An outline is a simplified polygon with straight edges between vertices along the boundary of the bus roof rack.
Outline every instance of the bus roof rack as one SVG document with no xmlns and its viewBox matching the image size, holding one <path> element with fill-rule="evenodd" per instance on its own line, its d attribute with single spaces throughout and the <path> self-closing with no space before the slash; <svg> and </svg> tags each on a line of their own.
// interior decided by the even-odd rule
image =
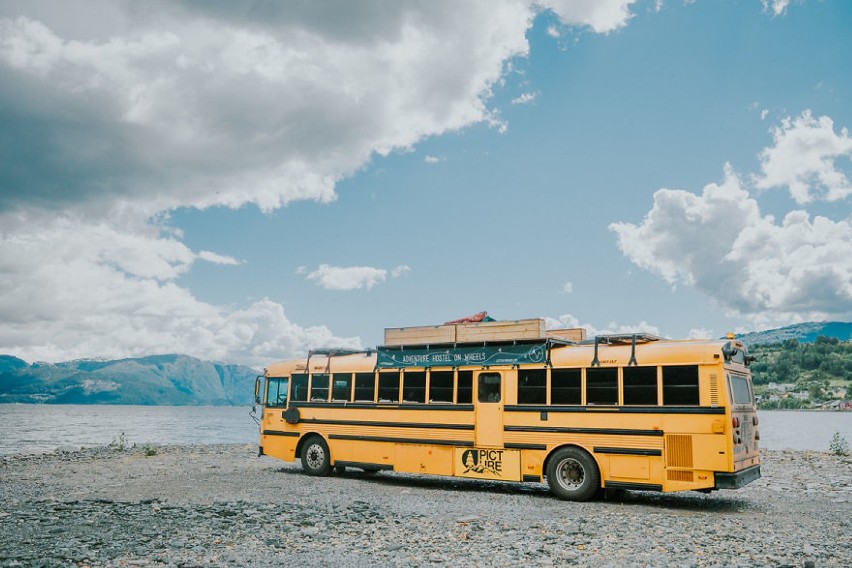
<svg viewBox="0 0 852 568">
<path fill-rule="evenodd" d="M 312 357 L 316 355 L 327 356 L 327 362 L 326 373 L 330 372 L 331 357 L 359 354 L 370 355 L 376 351 L 373 349 L 359 349 L 361 350 L 338 348 L 326 348 L 324 349 L 313 349 L 309 350 L 305 364 L 306 373 L 310 369 L 309 364 Z"/>
<path fill-rule="evenodd" d="M 620 345 L 631 344 L 631 355 L 627 366 L 637 366 L 638 362 L 636 358 L 636 343 L 646 343 L 654 341 L 658 341 L 662 339 L 654 335 L 642 332 L 644 333 L 622 334 L 614 334 L 596 335 L 593 341 L 594 345 L 594 357 L 591 363 L 591 367 L 600 367 L 600 362 L 598 356 L 598 348 L 600 344 L 609 345 Z M 593 343 L 590 339 L 581 343 L 588 344 Z"/>
</svg>

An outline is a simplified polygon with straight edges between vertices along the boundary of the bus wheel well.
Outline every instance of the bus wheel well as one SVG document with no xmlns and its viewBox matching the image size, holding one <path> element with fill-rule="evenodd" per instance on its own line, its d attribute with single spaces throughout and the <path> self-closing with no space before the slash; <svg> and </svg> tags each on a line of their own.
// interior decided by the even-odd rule
<svg viewBox="0 0 852 568">
<path fill-rule="evenodd" d="M 300 456 L 304 445 L 306 441 L 315 436 L 321 438 L 325 440 L 323 436 L 316 432 L 309 432 L 302 435 L 299 440 L 295 449 L 295 454 L 297 457 Z"/>
<path fill-rule="evenodd" d="M 555 448 L 547 460 L 544 472 L 549 486 L 552 492 L 561 499 L 573 501 L 586 501 L 592 499 L 599 493 L 601 485 L 600 467 L 597 462 L 588 451 L 579 446 L 569 444 Z"/>
<path fill-rule="evenodd" d="M 591 453 L 585 448 L 576 444 L 572 444 L 564 444 L 555 447 L 550 450 L 544 461 L 542 465 L 542 473 L 546 472 L 549 463 L 555 454 L 560 450 L 566 448 L 573 448 L 586 453 L 595 463 L 597 466 L 597 460 L 595 460 Z M 600 467 L 598 464 L 598 468 L 600 471 Z"/>
</svg>

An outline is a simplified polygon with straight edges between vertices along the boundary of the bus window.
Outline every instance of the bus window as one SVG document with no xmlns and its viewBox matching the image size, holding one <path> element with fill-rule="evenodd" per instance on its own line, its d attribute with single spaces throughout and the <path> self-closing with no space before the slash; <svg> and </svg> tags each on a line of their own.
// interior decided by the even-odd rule
<svg viewBox="0 0 852 568">
<path fill-rule="evenodd" d="M 468 404 L 472 403 L 472 371 L 458 371 L 457 404 Z"/>
<path fill-rule="evenodd" d="M 581 369 L 551 369 L 551 404 L 562 405 L 581 405 Z"/>
<path fill-rule="evenodd" d="M 518 369 L 518 381 L 517 404 L 532 404 L 541 405 L 546 404 L 546 369 Z"/>
<path fill-rule="evenodd" d="M 753 405 L 754 403 L 748 380 L 745 376 L 734 374 L 729 374 L 733 404 L 740 405 Z"/>
<path fill-rule="evenodd" d="M 501 398 L 501 375 L 498 373 L 481 373 L 478 378 L 478 401 L 481 402 L 491 403 L 500 402 Z"/>
<path fill-rule="evenodd" d="M 329 386 L 330 376 L 327 374 L 313 374 L 311 381 L 311 401 L 315 401 L 319 402 L 328 401 L 329 395 Z"/>
<path fill-rule="evenodd" d="M 352 375 L 349 373 L 333 373 L 332 400 L 339 401 L 349 401 L 351 395 Z"/>
<path fill-rule="evenodd" d="M 422 371 L 412 372 L 407 370 L 403 376 L 403 402 L 425 403 L 426 387 L 426 373 Z"/>
<path fill-rule="evenodd" d="M 295 402 L 298 401 L 307 401 L 308 387 L 308 374 L 292 374 L 292 389 L 291 400 Z"/>
<path fill-rule="evenodd" d="M 282 378 L 267 378 L 267 396 L 266 405 L 270 407 L 278 407 L 285 408 L 287 405 L 287 393 L 289 381 L 287 377 Z"/>
<path fill-rule="evenodd" d="M 429 402 L 439 402 L 452 403 L 453 399 L 453 379 L 454 373 L 451 371 L 430 371 L 430 383 Z"/>
<path fill-rule="evenodd" d="M 647 366 L 643 367 L 627 367 L 623 368 L 623 403 L 626 405 L 657 405 L 657 367 L 653 366 Z"/>
<path fill-rule="evenodd" d="M 699 405 L 698 367 L 695 365 L 687 365 L 685 366 L 664 366 L 662 370 L 663 392 L 663 404 L 668 406 L 675 405 Z"/>
<path fill-rule="evenodd" d="M 400 375 L 399 371 L 379 372 L 378 396 L 379 402 L 399 403 L 399 381 Z"/>
<path fill-rule="evenodd" d="M 355 373 L 355 401 L 369 402 L 373 402 L 375 398 L 375 377 L 373 373 Z"/>
<path fill-rule="evenodd" d="M 588 368 L 586 371 L 586 400 L 588 405 L 616 405 L 618 402 L 618 375 L 617 368 Z"/>
</svg>

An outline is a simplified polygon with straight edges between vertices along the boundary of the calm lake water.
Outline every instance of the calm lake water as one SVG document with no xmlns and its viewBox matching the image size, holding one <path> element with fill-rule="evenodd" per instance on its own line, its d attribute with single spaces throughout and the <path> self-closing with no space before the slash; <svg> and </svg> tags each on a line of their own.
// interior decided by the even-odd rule
<svg viewBox="0 0 852 568">
<path fill-rule="evenodd" d="M 119 439 L 123 432 L 127 444 L 169 444 L 258 443 L 258 427 L 249 414 L 249 407 L 181 407 L 102 405 L 38 405 L 0 404 L 0 454 L 50 452 L 61 446 L 102 446 Z M 760 411 L 761 446 L 768 449 L 828 450 L 832 435 L 838 431 L 852 446 L 852 412 Z"/>
</svg>

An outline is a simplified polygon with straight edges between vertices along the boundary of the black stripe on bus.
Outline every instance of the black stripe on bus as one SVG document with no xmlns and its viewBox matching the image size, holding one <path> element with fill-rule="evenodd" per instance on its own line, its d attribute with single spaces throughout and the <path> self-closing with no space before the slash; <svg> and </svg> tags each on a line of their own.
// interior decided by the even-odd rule
<svg viewBox="0 0 852 568">
<path fill-rule="evenodd" d="M 664 432 L 661 430 L 619 429 L 609 428 L 586 428 L 564 427 L 526 426 L 505 426 L 503 431 L 519 432 L 558 433 L 587 434 L 622 435 L 645 436 L 663 436 Z"/>
<path fill-rule="evenodd" d="M 661 449 L 641 449 L 629 448 L 607 447 L 593 447 L 593 451 L 596 453 L 607 454 L 632 455 L 645 456 L 661 456 L 662 454 Z"/>
<path fill-rule="evenodd" d="M 328 408 L 341 409 L 345 408 L 360 409 L 382 409 L 405 410 L 456 411 L 474 411 L 474 405 L 470 404 L 432 403 L 428 404 L 422 403 L 381 403 L 359 402 L 354 403 L 346 402 L 311 402 L 291 401 L 291 407 L 304 408 Z"/>
<path fill-rule="evenodd" d="M 346 467 L 356 467 L 362 469 L 373 471 L 386 470 L 393 470 L 393 465 L 387 464 L 378 464 L 362 462 L 344 461 L 336 460 L 334 464 L 335 466 Z"/>
<path fill-rule="evenodd" d="M 614 488 L 638 490 L 651 491 L 662 491 L 662 485 L 654 484 L 638 483 L 615 481 L 606 481 L 605 486 L 607 488 Z"/>
<path fill-rule="evenodd" d="M 330 439 L 359 441 L 376 442 L 386 442 L 407 444 L 428 445 L 463 446 L 474 446 L 473 441 L 441 440 L 405 438 L 366 436 L 351 435 L 329 434 Z"/>
<path fill-rule="evenodd" d="M 532 405 L 505 405 L 504 410 L 508 412 L 532 412 L 593 413 L 651 414 L 724 414 L 726 410 L 722 407 L 698 407 L 676 406 L 658 406 L 640 407 L 618 406 L 584 406 Z"/>
<path fill-rule="evenodd" d="M 297 432 L 292 432 L 273 430 L 263 430 L 262 433 L 264 435 L 277 436 L 294 437 L 298 437 L 300 434 Z"/>
<path fill-rule="evenodd" d="M 524 474 L 522 480 L 524 482 L 533 482 L 540 483 L 541 481 L 541 476 L 534 475 L 530 475 Z"/>
<path fill-rule="evenodd" d="M 368 421 L 346 420 L 320 419 L 300 419 L 301 423 L 323 424 L 330 425 L 365 426 L 388 427 L 411 428 L 428 428 L 439 429 L 462 430 L 474 430 L 474 425 L 470 424 L 453 424 L 431 423 L 393 422 Z"/>
<path fill-rule="evenodd" d="M 546 450 L 547 446 L 544 444 L 534 444 L 512 443 L 505 443 L 504 447 L 508 449 L 517 449 L 542 450 Z"/>
</svg>

